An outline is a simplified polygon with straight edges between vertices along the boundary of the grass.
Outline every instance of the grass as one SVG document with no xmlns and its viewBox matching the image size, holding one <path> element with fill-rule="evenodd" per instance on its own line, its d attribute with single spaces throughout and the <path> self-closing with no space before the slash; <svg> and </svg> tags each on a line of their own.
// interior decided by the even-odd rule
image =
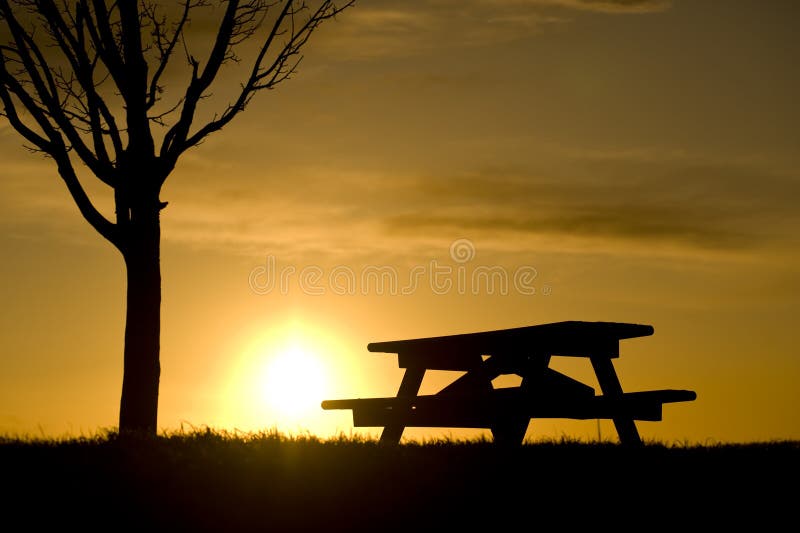
<svg viewBox="0 0 800 533">
<path fill-rule="evenodd" d="M 373 440 L 343 436 L 325 441 L 311 435 L 287 437 L 275 432 L 250 434 L 203 431 L 169 433 L 155 438 L 122 437 L 112 432 L 89 437 L 47 440 L 0 437 L 0 471 L 2 475 L 4 517 L 35 529 L 68 528 L 107 530 L 276 531 L 301 530 L 346 531 L 451 530 L 462 524 L 473 530 L 486 522 L 492 530 L 519 529 L 517 523 L 535 525 L 541 520 L 568 526 L 652 525 L 686 527 L 704 522 L 711 526 L 738 524 L 743 517 L 757 518 L 764 529 L 770 521 L 793 516 L 800 470 L 800 441 L 700 445 L 651 443 L 637 450 L 610 443 L 583 443 L 566 439 L 501 449 L 487 441 L 452 441 L 444 439 L 384 447 Z"/>
</svg>

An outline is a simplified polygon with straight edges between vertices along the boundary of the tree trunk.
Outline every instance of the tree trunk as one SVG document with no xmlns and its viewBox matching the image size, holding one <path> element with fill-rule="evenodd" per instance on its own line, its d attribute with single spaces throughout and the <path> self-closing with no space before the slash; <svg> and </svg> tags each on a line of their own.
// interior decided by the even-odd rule
<svg viewBox="0 0 800 533">
<path fill-rule="evenodd" d="M 138 211 L 132 209 L 122 250 L 127 270 L 127 305 L 124 352 L 124 369 L 119 421 L 119 433 L 139 432 L 156 435 L 160 370 L 160 313 L 161 295 L 159 206 L 155 206 Z"/>
</svg>

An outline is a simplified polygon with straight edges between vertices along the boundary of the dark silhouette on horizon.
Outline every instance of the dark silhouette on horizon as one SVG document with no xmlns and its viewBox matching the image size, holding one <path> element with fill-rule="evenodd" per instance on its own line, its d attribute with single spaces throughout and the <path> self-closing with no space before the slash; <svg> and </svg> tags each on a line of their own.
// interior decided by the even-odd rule
<svg viewBox="0 0 800 533">
<path fill-rule="evenodd" d="M 497 444 L 522 444 L 531 418 L 612 419 L 622 445 L 642 445 L 635 420 L 661 421 L 663 403 L 694 401 L 697 393 L 687 390 L 654 390 L 624 393 L 612 362 L 619 354 L 619 340 L 652 335 L 653 326 L 626 323 L 570 321 L 494 331 L 375 343 L 368 344 L 368 351 L 397 354 L 399 367 L 406 369 L 396 397 L 332 400 L 322 402 L 322 409 L 352 409 L 354 426 L 383 427 L 381 443 L 398 444 L 405 427 L 453 427 L 490 429 Z M 552 369 L 549 365 L 552 356 L 586 357 L 590 360 L 602 392 L 598 396 L 592 387 Z M 434 395 L 417 396 L 426 370 L 462 371 L 466 373 Z M 520 386 L 494 389 L 491 381 L 503 374 L 516 374 L 522 378 Z"/>
<path fill-rule="evenodd" d="M 160 198 L 160 190 L 182 154 L 225 126 L 244 109 L 256 92 L 274 87 L 292 76 L 301 58 L 300 51 L 319 25 L 352 5 L 354 0 L 282 0 L 275 2 L 264 0 L 187 0 L 180 2 L 82 0 L 60 3 L 43 0 L 0 0 L 0 26 L 7 39 L 0 48 L 0 99 L 6 119 L 32 150 L 50 156 L 84 219 L 122 254 L 127 272 L 127 304 L 124 349 L 124 370 L 119 419 L 119 431 L 156 433 L 160 371 L 160 213 L 168 204 Z M 234 101 L 220 106 L 212 119 L 192 129 L 194 119 L 223 65 L 239 60 L 236 54 L 248 39 L 259 39 L 260 47 L 242 81 Z M 80 160 L 100 182 L 114 190 L 116 221 L 109 220 L 98 210 L 79 180 L 73 163 Z M 192 56 L 187 30 L 202 8 L 215 5 L 216 31 L 206 58 Z M 186 89 L 168 96 L 164 84 L 164 73 L 175 68 L 175 56 L 185 60 Z M 153 131 L 154 124 L 164 132 L 161 140 Z"/>
</svg>

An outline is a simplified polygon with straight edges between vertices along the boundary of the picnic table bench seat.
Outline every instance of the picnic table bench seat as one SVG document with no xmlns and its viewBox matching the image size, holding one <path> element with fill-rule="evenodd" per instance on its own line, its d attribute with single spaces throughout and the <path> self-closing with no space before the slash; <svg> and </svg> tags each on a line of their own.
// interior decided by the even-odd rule
<svg viewBox="0 0 800 533">
<path fill-rule="evenodd" d="M 329 400 L 322 402 L 323 409 L 352 409 L 354 425 L 358 427 L 383 426 L 394 424 L 411 427 L 491 428 L 496 420 L 511 417 L 539 418 L 610 419 L 620 415 L 628 416 L 634 420 L 662 421 L 662 404 L 695 400 L 697 395 L 692 391 L 668 389 L 624 393 L 619 396 L 556 397 L 545 394 L 529 393 L 512 388 L 501 388 L 482 394 L 424 395 L 406 398 L 393 397 Z"/>
</svg>

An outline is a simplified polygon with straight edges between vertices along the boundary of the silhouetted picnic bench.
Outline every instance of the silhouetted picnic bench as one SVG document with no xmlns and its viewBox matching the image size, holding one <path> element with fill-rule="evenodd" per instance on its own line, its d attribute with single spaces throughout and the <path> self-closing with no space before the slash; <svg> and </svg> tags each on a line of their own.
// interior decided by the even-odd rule
<svg viewBox="0 0 800 533">
<path fill-rule="evenodd" d="M 695 392 L 687 390 L 653 390 L 624 393 L 612 362 L 619 354 L 619 340 L 652 335 L 653 326 L 626 323 L 569 321 L 502 330 L 375 343 L 368 344 L 368 351 L 397 354 L 399 367 L 406 369 L 396 397 L 328 400 L 322 402 L 322 409 L 352 409 L 354 427 L 383 427 L 381 443 L 398 443 L 405 427 L 453 427 L 490 429 L 496 443 L 521 443 L 531 418 L 612 419 L 622 444 L 642 444 L 634 420 L 661 421 L 663 404 L 695 400 Z M 548 367 L 552 356 L 588 357 L 603 394 L 597 395 L 592 387 Z M 462 371 L 466 373 L 434 395 L 418 395 L 426 370 Z M 518 374 L 522 379 L 520 386 L 494 389 L 491 381 L 502 374 Z"/>
</svg>

